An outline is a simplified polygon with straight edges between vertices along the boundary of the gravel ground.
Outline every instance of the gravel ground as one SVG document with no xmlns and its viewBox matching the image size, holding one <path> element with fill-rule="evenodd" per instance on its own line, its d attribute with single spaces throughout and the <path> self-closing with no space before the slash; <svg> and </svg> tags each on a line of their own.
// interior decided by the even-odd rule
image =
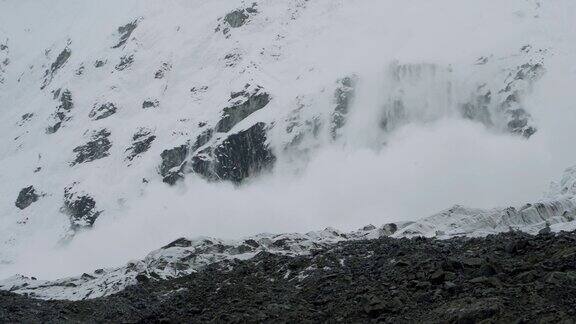
<svg viewBox="0 0 576 324">
<path fill-rule="evenodd" d="M 509 233 L 480 238 L 459 238 L 442 241 L 430 239 L 396 239 L 388 238 L 340 243 L 305 256 L 291 257 L 262 253 L 250 260 L 218 263 L 190 276 L 164 281 L 151 281 L 143 277 L 140 283 L 112 296 L 77 302 L 36 300 L 6 292 L 0 292 L 0 322 L 281 322 L 357 322 L 380 321 L 394 323 L 412 322 L 491 323 L 559 322 L 574 323 L 576 318 L 576 232 L 557 234 L 542 234 L 535 236 L 519 233 Z"/>
</svg>

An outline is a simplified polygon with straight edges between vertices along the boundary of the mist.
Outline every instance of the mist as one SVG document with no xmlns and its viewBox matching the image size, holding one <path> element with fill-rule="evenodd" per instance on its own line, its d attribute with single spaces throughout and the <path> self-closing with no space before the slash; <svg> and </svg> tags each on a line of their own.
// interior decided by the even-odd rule
<svg viewBox="0 0 576 324">
<path fill-rule="evenodd" d="M 347 149 L 338 146 L 325 148 L 316 153 L 300 175 L 277 172 L 263 176 L 239 187 L 223 183 L 208 183 L 196 177 L 188 177 L 175 188 L 168 190 L 160 183 L 151 183 L 141 198 L 117 214 L 101 218 L 92 230 L 78 233 L 70 243 L 56 247 L 50 244 L 50 235 L 34 237 L 14 264 L 3 273 L 22 273 L 49 279 L 85 272 L 104 267 L 121 265 L 131 259 L 137 259 L 179 237 L 209 236 L 234 239 L 259 233 L 303 232 L 331 227 L 346 231 L 353 230 L 368 224 L 379 225 L 395 221 L 416 220 L 457 204 L 486 208 L 517 205 L 538 200 L 547 190 L 549 182 L 559 176 L 559 170 L 554 167 L 574 158 L 572 153 L 556 151 L 557 147 L 548 145 L 568 134 L 555 133 L 552 128 L 528 141 L 517 136 L 497 134 L 476 123 L 459 119 L 446 118 L 426 125 L 406 125 L 394 133 L 387 146 L 378 151 L 367 148 Z M 576 119 L 563 121 L 573 123 Z"/>
</svg>

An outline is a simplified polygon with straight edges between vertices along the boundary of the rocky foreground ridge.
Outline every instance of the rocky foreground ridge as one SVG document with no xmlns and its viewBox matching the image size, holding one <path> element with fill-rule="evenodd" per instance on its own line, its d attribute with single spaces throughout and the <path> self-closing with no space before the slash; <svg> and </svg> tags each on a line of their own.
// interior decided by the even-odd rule
<svg viewBox="0 0 576 324">
<path fill-rule="evenodd" d="M 171 280 L 155 280 L 142 277 L 137 284 L 111 296 L 82 301 L 44 301 L 0 291 L 0 322 L 26 321 L 61 322 L 107 321 L 124 322 L 236 322 L 257 321 L 304 322 L 336 321 L 433 322 L 469 323 L 476 322 L 557 322 L 572 323 L 576 317 L 576 232 L 542 233 L 536 236 L 518 232 L 510 232 L 481 238 L 455 238 L 444 240 L 425 238 L 399 239 L 386 237 L 370 240 L 345 241 L 317 249 L 306 255 L 292 255 L 261 252 L 249 260 L 229 259 L 207 265 L 204 270 Z"/>
</svg>

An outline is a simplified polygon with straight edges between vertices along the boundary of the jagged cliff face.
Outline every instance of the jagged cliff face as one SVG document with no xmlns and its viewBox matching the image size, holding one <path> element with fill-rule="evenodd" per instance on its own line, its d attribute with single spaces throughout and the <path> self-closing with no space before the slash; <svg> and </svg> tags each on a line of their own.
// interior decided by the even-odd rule
<svg viewBox="0 0 576 324">
<path fill-rule="evenodd" d="M 377 151 L 387 144 L 392 133 L 408 124 L 425 124 L 448 118 L 469 120 L 498 134 L 516 136 L 528 141 L 540 130 L 526 102 L 547 70 L 547 61 L 555 52 L 544 36 L 534 32 L 543 24 L 538 1 L 514 1 L 500 6 L 504 16 L 520 26 L 498 32 L 481 23 L 462 32 L 488 28 L 472 36 L 492 38 L 438 51 L 459 36 L 439 37 L 437 44 L 430 44 L 427 34 L 410 41 L 407 19 L 421 20 L 422 27 L 439 14 L 438 8 L 426 15 L 426 5 L 379 4 L 375 1 L 292 0 L 288 1 L 178 1 L 167 4 L 150 1 L 36 4 L 0 3 L 0 111 L 0 137 L 2 170 L 0 192 L 1 225 L 0 262 L 12 262 L 17 247 L 37 230 L 49 232 L 54 242 L 72 240 L 76 232 L 96 226 L 102 217 L 119 218 L 127 207 L 140 204 L 149 185 L 164 183 L 166 193 L 174 192 L 181 181 L 231 182 L 237 186 L 282 167 L 283 172 L 297 172 L 314 153 L 325 147 L 367 147 Z M 462 15 L 446 16 L 453 23 L 462 23 L 474 10 L 468 9 Z M 494 7 L 488 4 L 475 8 L 488 15 Z M 463 52 L 449 56 L 457 47 Z M 447 32 L 441 28 L 431 28 L 435 32 Z"/>
</svg>

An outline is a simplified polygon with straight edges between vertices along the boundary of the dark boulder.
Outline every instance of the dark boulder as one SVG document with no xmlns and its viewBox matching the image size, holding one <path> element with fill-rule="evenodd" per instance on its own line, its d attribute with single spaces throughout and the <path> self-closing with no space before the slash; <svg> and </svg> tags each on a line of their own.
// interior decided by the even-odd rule
<svg viewBox="0 0 576 324">
<path fill-rule="evenodd" d="M 106 118 L 116 113 L 117 109 L 116 105 L 110 102 L 95 106 L 91 112 L 90 111 L 89 117 L 93 119 L 94 120 L 98 120 Z"/>
<path fill-rule="evenodd" d="M 136 28 L 138 24 L 138 20 L 135 20 L 123 26 L 118 27 L 117 31 L 120 36 L 118 43 L 111 48 L 118 48 L 124 45 L 129 39 L 132 34 Z"/>
<path fill-rule="evenodd" d="M 256 3 L 254 3 L 249 7 L 237 9 L 225 15 L 223 19 L 224 23 L 220 25 L 216 28 L 216 32 L 222 31 L 227 38 L 230 37 L 230 28 L 238 28 L 244 26 L 249 20 L 250 16 L 255 14 L 258 12 Z M 218 19 L 222 21 L 222 18 Z"/>
<path fill-rule="evenodd" d="M 145 129 L 141 129 L 135 134 L 134 134 L 132 139 L 133 141 L 132 145 L 126 150 L 127 154 L 126 160 L 132 161 L 136 157 L 145 152 L 150 148 L 153 142 L 156 138 L 156 136 L 152 134 L 150 130 Z"/>
<path fill-rule="evenodd" d="M 87 194 L 75 192 L 77 183 L 75 183 L 70 186 L 65 188 L 64 193 L 64 201 L 63 212 L 69 215 L 72 227 L 72 229 L 78 229 L 84 227 L 91 227 L 102 212 L 96 209 L 96 202 L 94 198 Z"/>
<path fill-rule="evenodd" d="M 144 101 L 143 100 L 142 108 L 144 109 L 153 108 L 157 108 L 159 105 L 159 101 L 155 99 L 148 99 Z"/>
<path fill-rule="evenodd" d="M 107 60 L 96 60 L 94 64 L 95 67 L 98 68 L 102 67 L 106 64 Z"/>
<path fill-rule="evenodd" d="M 238 123 L 253 113 L 265 107 L 269 103 L 271 99 L 270 95 L 265 92 L 258 86 L 257 89 L 251 94 L 245 91 L 242 91 L 237 93 L 233 93 L 230 100 L 235 102 L 232 106 L 224 108 L 221 120 L 217 124 L 215 128 L 216 132 L 228 132 Z"/>
<path fill-rule="evenodd" d="M 17 123 L 18 126 L 22 126 L 32 119 L 34 115 L 33 113 L 26 113 L 21 116 L 21 120 Z"/>
<path fill-rule="evenodd" d="M 231 27 L 233 28 L 237 28 L 243 26 L 249 17 L 248 13 L 243 9 L 239 9 L 229 13 L 224 17 L 224 21 Z"/>
<path fill-rule="evenodd" d="M 115 66 L 115 69 L 119 71 L 122 71 L 130 67 L 134 62 L 134 55 L 132 54 L 130 55 L 125 55 L 120 58 L 120 62 Z"/>
<path fill-rule="evenodd" d="M 67 89 L 63 90 L 59 89 L 54 92 L 54 99 L 59 98 L 60 103 L 55 112 L 51 117 L 54 122 L 52 125 L 47 127 L 46 132 L 47 134 L 51 134 L 57 132 L 60 128 L 64 122 L 69 121 L 71 118 L 70 113 L 74 106 L 71 91 Z"/>
<path fill-rule="evenodd" d="M 210 128 L 205 130 L 199 135 L 198 135 L 194 143 L 191 148 L 191 152 L 193 152 L 197 150 L 201 147 L 207 144 L 212 138 L 214 131 Z"/>
<path fill-rule="evenodd" d="M 38 194 L 33 186 L 28 186 L 28 187 L 21 189 L 16 200 L 15 205 L 17 207 L 22 210 L 28 207 L 33 203 L 39 200 L 40 195 Z"/>
<path fill-rule="evenodd" d="M 190 247 L 192 244 L 193 243 L 189 240 L 185 238 L 180 238 L 162 247 L 162 249 L 166 249 L 174 247 Z"/>
<path fill-rule="evenodd" d="M 172 65 L 170 63 L 164 62 L 160 68 L 156 71 L 154 76 L 156 80 L 157 79 L 163 79 L 166 73 L 168 72 L 172 69 Z"/>
<path fill-rule="evenodd" d="M 214 147 L 209 147 L 197 153 L 192 159 L 192 170 L 208 180 L 227 180 L 238 184 L 250 176 L 257 174 L 272 167 L 276 159 L 266 142 L 266 123 L 257 123 L 248 129 L 231 135 L 220 144 Z"/>
<path fill-rule="evenodd" d="M 85 144 L 77 147 L 72 150 L 76 155 L 75 159 L 69 164 L 72 166 L 82 163 L 89 162 L 103 158 L 109 156 L 109 151 L 112 145 L 112 144 L 108 138 L 111 134 L 106 128 L 92 134 L 91 140 Z"/>
<path fill-rule="evenodd" d="M 189 151 L 188 145 L 186 144 L 168 150 L 164 150 L 161 154 L 162 161 L 159 172 L 163 178 L 163 182 L 167 183 L 171 185 L 175 184 L 178 180 L 183 178 L 183 172 L 186 165 L 186 159 L 188 155 Z"/>
<path fill-rule="evenodd" d="M 336 106 L 332 115 L 331 125 L 330 129 L 333 140 L 339 136 L 338 131 L 344 126 L 346 122 L 346 118 L 349 112 L 354 95 L 355 91 L 356 77 L 354 76 L 350 76 L 342 79 L 338 81 L 339 86 L 336 90 L 334 95 Z"/>
<path fill-rule="evenodd" d="M 44 89 L 52 80 L 54 76 L 66 63 L 70 57 L 72 53 L 73 52 L 69 49 L 71 48 L 65 47 L 60 53 L 56 59 L 51 65 L 50 68 L 45 71 L 43 84 L 40 89 Z"/>
</svg>

